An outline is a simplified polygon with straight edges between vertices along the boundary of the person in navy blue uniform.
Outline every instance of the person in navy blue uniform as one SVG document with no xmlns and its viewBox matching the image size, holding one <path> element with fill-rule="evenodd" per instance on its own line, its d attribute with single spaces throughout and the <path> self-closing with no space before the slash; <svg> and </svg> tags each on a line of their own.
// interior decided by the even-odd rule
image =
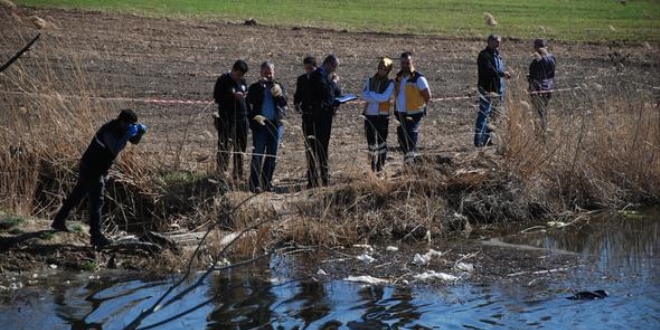
<svg viewBox="0 0 660 330">
<path fill-rule="evenodd" d="M 277 151 L 283 135 L 284 126 L 282 120 L 286 114 L 287 106 L 286 92 L 284 86 L 274 79 L 275 71 L 274 63 L 269 62 L 263 62 L 260 71 L 261 77 L 259 81 L 249 86 L 247 100 L 247 104 L 253 140 L 253 148 L 249 184 L 249 188 L 252 192 L 259 193 L 266 191 L 273 191 L 272 180 L 277 158 Z"/>
<path fill-rule="evenodd" d="M 308 89 L 310 103 L 311 121 L 311 136 L 309 136 L 312 157 L 308 161 L 308 188 L 317 187 L 319 184 L 319 172 L 315 163 L 319 162 L 321 184 L 326 187 L 329 181 L 328 150 L 333 117 L 336 113 L 340 104 L 336 99 L 342 93 L 337 83 L 338 80 L 334 74 L 340 63 L 338 58 L 334 55 L 328 55 L 323 62 L 323 64 L 310 74 Z"/>
<path fill-rule="evenodd" d="M 490 35 L 487 40 L 487 47 L 479 53 L 477 61 L 478 69 L 479 112 L 477 117 L 474 140 L 475 147 L 483 147 L 492 144 L 491 137 L 493 126 L 488 123 L 491 116 L 493 103 L 493 98 L 498 98 L 501 107 L 504 101 L 504 94 L 505 86 L 504 79 L 510 78 L 509 72 L 505 70 L 504 64 L 499 51 L 501 41 L 501 37 L 497 35 Z"/>
<path fill-rule="evenodd" d="M 95 134 L 90 144 L 84 153 L 79 163 L 79 174 L 77 182 L 73 190 L 67 197 L 52 223 L 51 228 L 57 231 L 69 232 L 65 222 L 71 210 L 87 195 L 89 202 L 89 219 L 91 242 L 92 246 L 101 247 L 108 245 L 112 242 L 102 234 L 102 228 L 101 215 L 104 202 L 105 179 L 110 168 L 118 155 L 125 147 L 127 143 L 138 144 L 148 129 L 145 125 L 138 123 L 138 118 L 134 111 L 126 109 L 120 112 L 118 118 L 105 123 Z"/>
</svg>

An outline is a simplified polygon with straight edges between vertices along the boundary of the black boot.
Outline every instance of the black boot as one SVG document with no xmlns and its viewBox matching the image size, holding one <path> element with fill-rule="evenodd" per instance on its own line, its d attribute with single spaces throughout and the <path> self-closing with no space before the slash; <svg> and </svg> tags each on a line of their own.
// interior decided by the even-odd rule
<svg viewBox="0 0 660 330">
<path fill-rule="evenodd" d="M 66 226 L 64 222 L 53 221 L 53 222 L 51 225 L 51 229 L 61 232 L 66 232 L 68 233 L 72 231 Z"/>
<path fill-rule="evenodd" d="M 100 234 L 92 234 L 90 243 L 93 247 L 98 248 L 102 248 L 109 245 L 113 243 L 114 242 L 110 239 L 106 238 L 104 235 L 99 233 Z"/>
</svg>

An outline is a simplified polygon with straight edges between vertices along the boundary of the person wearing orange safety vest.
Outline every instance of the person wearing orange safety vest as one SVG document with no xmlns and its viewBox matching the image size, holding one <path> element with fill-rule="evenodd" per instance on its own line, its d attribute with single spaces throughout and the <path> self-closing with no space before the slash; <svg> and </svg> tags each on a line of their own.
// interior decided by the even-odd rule
<svg viewBox="0 0 660 330">
<path fill-rule="evenodd" d="M 365 117 L 365 130 L 369 152 L 368 156 L 372 171 L 377 172 L 382 171 L 386 159 L 387 151 L 387 141 L 391 101 L 394 89 L 394 81 L 388 77 L 393 67 L 393 61 L 385 56 L 378 61 L 377 73 L 373 76 L 367 79 L 366 83 L 361 96 L 366 102 L 363 114 Z"/>
<path fill-rule="evenodd" d="M 415 70 L 413 60 L 413 54 L 410 52 L 405 52 L 401 54 L 400 61 L 401 70 L 397 73 L 395 80 L 395 115 L 400 125 L 397 128 L 398 142 L 404 154 L 404 163 L 413 163 L 417 154 L 417 146 L 420 124 L 422 118 L 426 113 L 426 107 L 431 97 L 429 86 L 427 80 L 420 72 Z"/>
</svg>

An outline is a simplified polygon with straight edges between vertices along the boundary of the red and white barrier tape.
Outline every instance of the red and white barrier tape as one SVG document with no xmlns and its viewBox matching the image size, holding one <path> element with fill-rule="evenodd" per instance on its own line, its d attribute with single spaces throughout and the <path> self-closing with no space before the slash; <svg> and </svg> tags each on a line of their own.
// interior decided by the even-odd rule
<svg viewBox="0 0 660 330">
<path fill-rule="evenodd" d="M 82 96 L 72 95 L 50 94 L 43 94 L 18 92 L 0 91 L 0 94 L 18 95 L 49 98 L 59 98 L 68 99 L 66 98 L 80 99 L 84 98 L 106 102 L 127 102 L 151 104 L 172 104 L 195 105 L 210 105 L 214 103 L 214 100 L 187 99 L 170 99 L 148 98 L 107 97 L 99 96 Z M 438 102 L 458 100 L 469 99 L 477 97 L 479 95 L 470 95 L 466 96 L 457 96 L 433 98 L 429 102 Z M 560 92 L 578 89 L 580 89 L 579 85 L 578 87 L 557 89 L 548 91 L 536 92 L 532 92 L 529 94 L 538 94 Z M 363 104 L 366 102 L 362 100 L 355 100 L 346 103 L 350 104 Z"/>
</svg>

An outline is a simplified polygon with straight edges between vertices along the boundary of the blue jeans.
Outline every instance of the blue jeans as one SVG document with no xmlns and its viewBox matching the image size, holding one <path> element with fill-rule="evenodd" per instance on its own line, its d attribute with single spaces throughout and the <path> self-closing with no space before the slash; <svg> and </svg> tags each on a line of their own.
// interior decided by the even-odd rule
<svg viewBox="0 0 660 330">
<path fill-rule="evenodd" d="M 479 98 L 479 112 L 477 116 L 474 140 L 474 145 L 477 147 L 482 147 L 486 145 L 490 142 L 491 136 L 491 132 L 488 127 L 489 118 L 492 112 L 492 105 L 493 101 L 491 96 L 486 93 L 480 93 Z M 500 93 L 499 100 L 503 103 L 503 93 Z"/>
<path fill-rule="evenodd" d="M 417 145 L 419 133 L 420 123 L 424 113 L 410 114 L 396 112 L 397 119 L 399 120 L 400 124 L 397 128 L 397 132 L 398 142 L 401 147 L 404 154 L 404 162 L 409 162 L 414 160 L 417 149 Z"/>
<path fill-rule="evenodd" d="M 271 183 L 276 163 L 276 156 L 280 141 L 283 134 L 283 125 L 277 126 L 268 123 L 265 125 L 254 125 L 252 130 L 253 142 L 253 146 L 249 186 L 251 191 L 262 189 L 269 191 L 273 189 Z"/>
</svg>

